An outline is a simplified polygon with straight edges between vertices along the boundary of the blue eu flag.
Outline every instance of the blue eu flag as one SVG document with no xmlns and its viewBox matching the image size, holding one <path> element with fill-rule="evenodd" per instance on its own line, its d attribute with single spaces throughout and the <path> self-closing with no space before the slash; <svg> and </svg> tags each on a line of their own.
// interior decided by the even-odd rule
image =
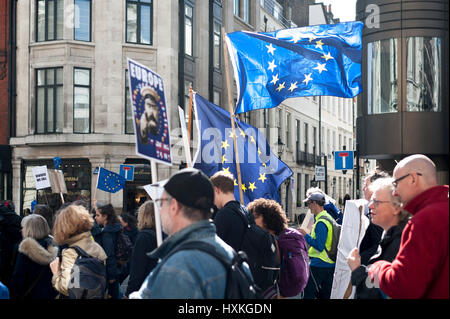
<svg viewBox="0 0 450 319">
<path fill-rule="evenodd" d="M 120 175 L 108 170 L 101 167 L 100 168 L 98 176 L 97 188 L 104 191 L 112 193 L 115 193 L 125 187 L 125 178 L 121 176 Z"/>
<path fill-rule="evenodd" d="M 291 169 L 271 152 L 265 137 L 254 127 L 236 119 L 236 133 L 242 185 L 245 205 L 257 198 L 264 198 L 273 199 L 280 202 L 278 189 L 282 182 L 293 174 Z M 194 159 L 195 163 L 194 167 L 203 171 L 207 176 L 211 176 L 218 171 L 225 171 L 233 174 L 235 181 L 235 198 L 240 199 L 238 185 L 236 163 L 234 152 L 234 146 L 233 133 L 231 127 L 230 114 L 223 109 L 206 100 L 198 94 L 194 94 L 194 107 L 197 114 L 200 144 Z"/>
<path fill-rule="evenodd" d="M 329 25 L 320 25 L 280 30 L 268 33 L 260 33 L 241 31 L 227 34 L 227 42 L 234 69 L 238 91 L 238 98 L 235 113 L 240 113 L 260 109 L 276 107 L 285 99 L 294 97 L 327 95 L 347 98 L 351 98 L 362 92 L 361 77 L 362 42 L 361 37 L 363 23 L 358 21 Z"/>
</svg>

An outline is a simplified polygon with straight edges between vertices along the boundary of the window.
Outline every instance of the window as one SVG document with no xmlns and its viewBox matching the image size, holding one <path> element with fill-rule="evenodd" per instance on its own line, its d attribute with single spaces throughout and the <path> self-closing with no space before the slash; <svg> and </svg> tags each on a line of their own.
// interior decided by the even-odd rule
<svg viewBox="0 0 450 319">
<path fill-rule="evenodd" d="M 287 148 L 291 149 L 292 148 L 291 133 L 291 114 L 287 112 L 286 115 L 286 137 L 287 135 L 286 140 Z"/>
<path fill-rule="evenodd" d="M 248 0 L 234 0 L 234 15 L 239 17 L 245 21 L 246 23 L 250 23 L 250 1 Z"/>
<path fill-rule="evenodd" d="M 221 58 L 220 60 L 221 54 L 221 24 L 216 21 L 214 21 L 213 32 L 213 67 L 217 69 L 221 69 Z"/>
<path fill-rule="evenodd" d="M 406 40 L 406 58 L 407 62 L 406 69 L 406 111 L 428 111 L 437 112 L 441 111 L 440 91 L 441 79 L 441 38 L 432 37 L 408 37 Z"/>
<path fill-rule="evenodd" d="M 313 127 L 313 155 L 317 155 L 317 128 L 315 127 Z"/>
<path fill-rule="evenodd" d="M 331 130 L 327 129 L 327 153 L 328 155 L 331 154 L 332 151 L 331 146 L 330 139 L 331 141 L 330 135 L 330 131 Z"/>
<path fill-rule="evenodd" d="M 90 133 L 90 113 L 91 73 L 91 69 L 74 68 L 74 96 L 73 119 L 73 133 Z"/>
<path fill-rule="evenodd" d="M 42 133 L 62 133 L 64 116 L 63 107 L 63 67 L 57 68 L 36 69 L 36 107 L 35 132 L 39 134 Z"/>
<path fill-rule="evenodd" d="M 91 42 L 91 0 L 74 0 L 75 7 L 74 18 L 74 40 L 77 40 Z"/>
<path fill-rule="evenodd" d="M 221 95 L 220 91 L 218 91 L 214 90 L 213 95 L 213 103 L 220 106 L 221 104 Z"/>
<path fill-rule="evenodd" d="M 306 123 L 304 123 L 304 150 L 306 154 L 308 151 L 308 124 Z"/>
<path fill-rule="evenodd" d="M 125 75 L 125 133 L 128 134 L 134 134 L 134 122 L 133 118 L 134 116 L 132 110 L 132 106 L 130 98 L 130 90 L 128 76 L 128 70 L 126 70 Z"/>
<path fill-rule="evenodd" d="M 127 15 L 126 19 L 127 23 L 126 30 L 126 41 L 130 43 L 147 44 L 152 44 L 152 0 L 127 0 Z"/>
<path fill-rule="evenodd" d="M 301 206 L 302 200 L 303 199 L 301 189 L 301 173 L 297 173 L 297 199 L 296 206 L 299 207 Z"/>
<path fill-rule="evenodd" d="M 64 0 L 37 0 L 36 13 L 36 42 L 44 41 L 59 40 L 63 38 L 63 28 Z"/>
<path fill-rule="evenodd" d="M 374 42 L 368 43 L 367 50 L 368 63 L 367 64 L 367 82 L 368 110 L 368 114 L 379 114 L 384 113 L 397 112 L 398 108 L 398 60 L 397 55 L 398 47 L 398 43 L 397 39 L 388 39 Z"/>
<path fill-rule="evenodd" d="M 189 4 L 186 3 L 185 6 L 185 29 L 184 27 L 185 33 L 185 41 L 184 45 L 185 49 L 185 54 L 191 56 L 193 55 L 193 6 Z"/>
<path fill-rule="evenodd" d="M 300 120 L 296 120 L 296 150 L 297 158 L 298 158 L 300 150 L 300 136 L 301 131 Z"/>
</svg>

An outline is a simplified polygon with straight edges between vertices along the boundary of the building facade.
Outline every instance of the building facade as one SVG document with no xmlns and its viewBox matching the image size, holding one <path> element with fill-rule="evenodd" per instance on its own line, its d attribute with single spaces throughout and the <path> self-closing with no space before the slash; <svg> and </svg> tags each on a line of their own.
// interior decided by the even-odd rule
<svg viewBox="0 0 450 319">
<path fill-rule="evenodd" d="M 448 23 L 448 1 L 429 1 L 395 0 L 374 1 L 358 0 L 356 18 L 364 22 L 366 26 L 363 31 L 363 86 L 366 88 L 358 100 L 358 110 L 357 127 L 360 157 L 376 159 L 381 168 L 391 172 L 395 166 L 395 162 L 408 155 L 419 153 L 429 156 L 437 165 L 439 184 L 448 184 L 449 180 L 448 167 L 449 141 L 448 137 L 449 127 L 448 71 L 449 50 Z"/>
<path fill-rule="evenodd" d="M 57 208 L 62 204 L 59 194 L 52 194 L 50 189 L 36 191 L 31 167 L 45 165 L 52 168 L 55 155 L 61 158 L 68 194 L 64 195 L 65 200 L 85 199 L 90 203 L 96 186 L 96 169 L 100 166 L 118 173 L 120 164 L 135 164 L 135 180 L 127 183 L 125 189 L 114 194 L 98 191 L 95 198 L 101 203 L 110 203 L 119 210 L 132 210 L 148 198 L 142 186 L 152 182 L 149 162 L 136 155 L 132 112 L 128 93 L 127 56 L 151 68 L 164 78 L 166 100 L 170 118 L 173 167 L 158 164 L 158 180 L 165 179 L 184 164 L 177 106 L 188 107 L 190 85 L 196 92 L 223 107 L 227 101 L 222 38 L 222 27 L 227 33 L 239 30 L 267 31 L 296 26 L 295 22 L 285 18 L 286 12 L 295 17 L 294 7 L 271 0 L 196 1 L 192 0 L 125 0 L 119 1 L 91 0 L 37 0 L 28 2 L 17 1 L 17 63 L 16 73 L 17 97 L 14 109 L 15 132 L 11 137 L 13 179 L 12 196 L 18 211 L 29 208 L 33 199 Z M 281 186 L 282 203 L 291 218 L 307 209 L 302 202 L 307 188 L 314 185 L 314 166 L 322 164 L 328 166 L 328 184 L 318 184 L 337 200 L 354 192 L 353 172 L 342 173 L 333 170 L 333 151 L 354 148 L 353 100 L 328 97 L 312 97 L 287 100 L 277 108 L 249 112 L 241 115 L 241 119 L 263 130 L 272 147 L 291 168 L 295 174 Z M 321 4 L 323 16 L 331 16 Z"/>
</svg>

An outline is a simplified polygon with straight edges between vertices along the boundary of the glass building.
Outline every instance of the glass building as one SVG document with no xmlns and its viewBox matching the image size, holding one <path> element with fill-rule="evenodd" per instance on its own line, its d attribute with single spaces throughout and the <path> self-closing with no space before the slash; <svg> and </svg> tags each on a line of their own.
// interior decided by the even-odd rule
<svg viewBox="0 0 450 319">
<path fill-rule="evenodd" d="M 448 102 L 448 56 L 448 1 L 433 1 L 383 0 L 379 1 L 357 0 L 356 19 L 366 23 L 363 32 L 363 67 L 362 71 L 364 92 L 358 97 L 357 135 L 359 157 L 377 159 L 380 167 L 390 172 L 395 166 L 395 161 L 412 154 L 420 153 L 429 156 L 437 165 L 440 183 L 448 183 L 449 122 L 448 117 L 449 106 Z"/>
</svg>

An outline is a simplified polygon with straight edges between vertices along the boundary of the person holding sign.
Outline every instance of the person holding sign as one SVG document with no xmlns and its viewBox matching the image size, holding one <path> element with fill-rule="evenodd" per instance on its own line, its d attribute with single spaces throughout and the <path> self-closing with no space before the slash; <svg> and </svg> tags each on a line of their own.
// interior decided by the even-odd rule
<svg viewBox="0 0 450 319">
<path fill-rule="evenodd" d="M 378 247 L 378 251 L 373 255 L 369 261 L 370 264 L 380 260 L 392 261 L 397 254 L 400 244 L 402 232 L 406 224 L 410 217 L 409 213 L 401 209 L 401 204 L 398 197 L 393 195 L 394 188 L 392 184 L 393 178 L 380 178 L 373 182 L 369 187 L 372 194 L 369 206 L 372 212 L 372 222 L 376 225 L 382 227 L 384 231 L 382 239 Z M 352 271 L 351 280 L 352 285 L 356 287 L 356 292 L 355 299 L 374 299 L 385 298 L 385 294 L 375 285 L 368 280 L 367 267 L 361 264 L 361 257 L 358 252 L 358 248 L 354 248 L 347 258 L 347 263 Z"/>
</svg>

